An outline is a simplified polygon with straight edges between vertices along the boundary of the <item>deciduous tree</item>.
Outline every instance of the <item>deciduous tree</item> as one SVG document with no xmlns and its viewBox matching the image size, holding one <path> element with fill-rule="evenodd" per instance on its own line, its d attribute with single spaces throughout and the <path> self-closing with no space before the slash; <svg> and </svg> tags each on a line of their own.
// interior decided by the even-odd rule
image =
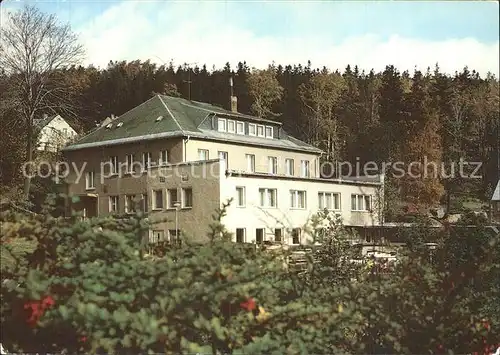
<svg viewBox="0 0 500 355">
<path fill-rule="evenodd" d="M 252 112 L 259 117 L 271 119 L 280 116 L 280 113 L 274 112 L 273 105 L 282 98 L 284 90 L 281 86 L 276 78 L 276 70 L 273 66 L 269 66 L 266 70 L 261 70 L 253 69 L 247 79 L 247 82 L 249 93 L 253 100 L 251 107 Z"/>
<path fill-rule="evenodd" d="M 313 76 L 307 85 L 301 85 L 299 91 L 302 102 L 305 108 L 307 118 L 309 123 L 308 136 L 308 142 L 322 148 L 326 151 L 326 156 L 327 160 L 335 160 L 339 159 L 341 150 L 343 147 L 343 140 L 342 133 L 344 128 L 339 117 L 340 100 L 347 87 L 345 80 L 338 72 L 332 73 L 325 69 L 321 72 Z"/>
<path fill-rule="evenodd" d="M 0 68 L 14 79 L 16 107 L 26 126 L 26 161 L 31 161 L 33 154 L 34 128 L 34 119 L 45 112 L 56 113 L 63 113 L 72 110 L 72 103 L 67 100 L 67 94 L 71 89 L 64 80 L 60 70 L 79 63 L 84 54 L 84 50 L 77 37 L 72 31 L 69 25 L 60 24 L 55 15 L 49 15 L 32 6 L 25 6 L 22 10 L 8 14 L 6 23 L 0 28 Z M 26 200 L 29 196 L 31 178 L 25 177 L 24 193 Z"/>
</svg>

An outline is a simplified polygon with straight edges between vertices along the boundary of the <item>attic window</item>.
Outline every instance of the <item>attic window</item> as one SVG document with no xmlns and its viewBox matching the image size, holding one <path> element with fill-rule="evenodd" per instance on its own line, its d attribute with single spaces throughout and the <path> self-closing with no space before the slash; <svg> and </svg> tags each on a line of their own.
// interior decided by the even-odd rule
<svg viewBox="0 0 500 355">
<path fill-rule="evenodd" d="M 265 129 L 265 134 L 266 138 L 273 138 L 273 127 L 271 126 L 266 126 Z"/>
<path fill-rule="evenodd" d="M 123 122 L 119 122 L 117 125 L 117 127 L 121 127 L 123 124 Z"/>
<path fill-rule="evenodd" d="M 156 118 L 156 122 L 161 121 L 163 118 L 163 116 L 160 116 Z"/>
<path fill-rule="evenodd" d="M 227 120 L 222 118 L 218 118 L 218 131 L 222 132 L 226 132 L 227 130 Z"/>
</svg>

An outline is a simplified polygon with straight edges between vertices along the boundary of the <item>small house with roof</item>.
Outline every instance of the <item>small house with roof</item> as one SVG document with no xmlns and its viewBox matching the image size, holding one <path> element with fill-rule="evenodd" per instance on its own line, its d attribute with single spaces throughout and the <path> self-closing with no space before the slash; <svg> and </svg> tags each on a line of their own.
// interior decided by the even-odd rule
<svg viewBox="0 0 500 355">
<path fill-rule="evenodd" d="M 37 132 L 37 144 L 36 149 L 40 151 L 55 152 L 59 151 L 63 147 L 70 141 L 76 137 L 77 133 L 71 125 L 59 115 L 51 115 L 53 116 L 44 115 L 43 118 L 34 120 L 34 125 Z"/>
</svg>

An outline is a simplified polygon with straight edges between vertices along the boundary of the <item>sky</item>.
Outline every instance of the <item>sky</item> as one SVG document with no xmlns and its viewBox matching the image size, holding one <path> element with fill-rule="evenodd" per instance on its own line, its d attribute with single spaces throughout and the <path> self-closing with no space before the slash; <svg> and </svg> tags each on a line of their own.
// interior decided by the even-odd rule
<svg viewBox="0 0 500 355">
<path fill-rule="evenodd" d="M 199 1 L 139 0 L 106 1 L 88 0 L 5 0 L 1 2 L 2 22 L 6 11 L 17 10 L 27 3 L 36 5 L 43 11 L 56 14 L 63 23 L 69 22 L 87 49 L 85 63 L 104 68 L 110 61 L 149 59 L 154 62 L 195 65 L 220 68 L 228 61 L 233 68 L 240 61 L 246 61 L 250 67 L 263 68 L 272 63 L 285 65 L 306 64 L 309 59 L 313 67 L 323 67 L 343 71 L 348 64 L 367 70 L 383 70 L 386 65 L 394 65 L 400 70 L 433 69 L 437 63 L 442 71 L 451 74 L 467 66 L 484 76 L 488 71 L 499 77 L 499 2 L 493 1 L 331 1 L 245 1 L 241 0 L 223 1 L 211 0 Z"/>
</svg>

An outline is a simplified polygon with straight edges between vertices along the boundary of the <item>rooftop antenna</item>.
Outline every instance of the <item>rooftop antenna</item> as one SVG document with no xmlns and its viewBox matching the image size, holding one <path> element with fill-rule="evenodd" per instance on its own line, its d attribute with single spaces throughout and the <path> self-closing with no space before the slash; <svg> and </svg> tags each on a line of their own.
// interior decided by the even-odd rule
<svg viewBox="0 0 500 355">
<path fill-rule="evenodd" d="M 194 63 L 185 63 L 185 66 L 188 70 L 188 80 L 184 80 L 184 82 L 188 83 L 188 99 L 191 100 L 191 82 L 192 84 L 191 77 L 191 65 L 195 65 L 199 64 L 196 62 L 192 62 Z"/>
</svg>

